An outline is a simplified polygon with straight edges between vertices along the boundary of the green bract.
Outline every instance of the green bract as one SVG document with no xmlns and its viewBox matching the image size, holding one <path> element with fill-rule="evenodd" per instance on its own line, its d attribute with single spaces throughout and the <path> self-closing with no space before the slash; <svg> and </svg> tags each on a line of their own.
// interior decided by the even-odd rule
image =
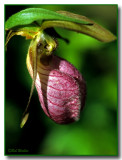
<svg viewBox="0 0 122 160">
<path fill-rule="evenodd" d="M 44 30 L 48 28 L 53 28 L 57 27 L 64 28 L 70 30 L 88 35 L 97 39 L 100 41 L 106 42 L 110 42 L 116 39 L 116 38 L 111 32 L 87 18 L 87 17 L 80 15 L 72 13 L 65 11 L 58 11 L 56 12 L 40 8 L 30 8 L 23 10 L 13 15 L 6 21 L 5 25 L 5 29 L 6 31 L 8 30 L 12 31 L 7 38 L 7 40 L 8 42 L 10 38 L 15 35 L 19 35 L 24 36 L 28 39 L 33 39 L 36 34 L 41 30 Z"/>
<path fill-rule="evenodd" d="M 63 15 L 52 11 L 40 8 L 28 8 L 30 9 L 26 9 L 19 12 L 13 15 L 8 19 L 6 23 L 5 28 L 8 30 L 14 27 L 22 25 L 26 25 L 30 24 L 34 22 L 37 22 L 40 26 L 44 20 L 58 20 L 67 21 L 83 24 L 89 24 L 89 22 L 83 21 L 81 18 L 81 20 L 74 18 L 68 17 L 67 15 Z"/>
</svg>

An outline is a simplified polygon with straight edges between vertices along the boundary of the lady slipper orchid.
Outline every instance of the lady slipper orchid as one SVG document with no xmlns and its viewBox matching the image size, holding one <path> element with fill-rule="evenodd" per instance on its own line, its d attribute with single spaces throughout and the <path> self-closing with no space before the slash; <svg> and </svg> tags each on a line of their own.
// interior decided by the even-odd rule
<svg viewBox="0 0 122 160">
<path fill-rule="evenodd" d="M 82 76 L 76 68 L 71 64 L 67 61 L 59 57 L 55 56 L 51 54 L 52 49 L 56 47 L 56 43 L 52 38 L 52 44 L 46 42 L 45 36 L 42 32 L 33 40 L 36 41 L 36 47 L 34 42 L 30 45 L 27 57 L 27 67 L 30 74 L 33 79 L 33 70 L 34 58 L 32 54 L 33 47 L 34 48 L 36 48 L 36 52 L 37 58 L 36 57 L 37 65 L 37 73 L 35 81 L 35 85 L 38 93 L 39 98 L 42 108 L 46 114 L 50 118 L 57 123 L 64 124 L 72 122 L 78 120 L 80 115 L 80 111 L 84 106 L 86 89 L 85 84 L 85 82 Z"/>
<path fill-rule="evenodd" d="M 65 124 L 73 122 L 78 120 L 80 116 L 80 111 L 84 108 L 86 93 L 86 86 L 84 78 L 74 66 L 66 60 L 52 54 L 57 47 L 57 42 L 55 38 L 63 38 L 55 32 L 56 33 L 54 36 L 50 36 L 51 31 L 55 31 L 53 27 L 59 27 L 67 29 L 88 35 L 97 39 L 103 42 L 111 42 L 117 38 L 110 32 L 104 28 L 94 22 L 83 16 L 75 14 L 65 11 L 61 11 L 55 12 L 47 10 L 40 8 L 30 8 L 21 11 L 11 16 L 7 21 L 5 25 L 6 31 L 10 30 L 6 40 L 6 45 L 11 37 L 15 35 L 19 35 L 24 36 L 28 39 L 32 39 L 29 47 L 26 61 L 28 70 L 33 81 L 29 99 L 27 106 L 22 118 L 21 127 L 23 127 L 27 120 L 29 115 L 29 105 L 33 91 L 35 85 L 38 93 L 39 100 L 43 110 L 47 116 L 55 122 L 59 124 Z M 49 34 L 47 34 L 46 30 L 48 28 Z"/>
</svg>

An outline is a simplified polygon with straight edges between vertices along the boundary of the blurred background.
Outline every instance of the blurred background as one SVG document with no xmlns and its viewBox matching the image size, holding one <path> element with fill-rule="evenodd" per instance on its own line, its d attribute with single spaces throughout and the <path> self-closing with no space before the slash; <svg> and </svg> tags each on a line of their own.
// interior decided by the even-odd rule
<svg viewBox="0 0 122 160">
<path fill-rule="evenodd" d="M 87 85 L 87 95 L 85 108 L 81 113 L 80 121 L 67 125 L 60 125 L 55 123 L 46 116 L 43 111 L 39 102 L 38 95 L 35 88 L 30 104 L 31 108 L 29 118 L 25 126 L 21 129 L 20 124 L 22 116 L 27 104 L 30 92 L 32 81 L 26 67 L 26 57 L 30 40 L 25 40 L 25 37 L 17 36 L 13 37 L 8 44 L 7 51 L 5 54 L 5 155 L 22 155 L 26 154 L 30 155 L 61 156 L 77 155 L 81 156 L 83 155 L 88 156 L 92 155 L 97 156 L 114 156 L 118 154 L 118 133 L 117 116 L 118 112 L 117 91 L 117 84 L 118 78 L 117 74 L 118 54 L 117 41 L 109 43 L 103 43 L 85 35 L 62 29 L 56 28 L 57 32 L 64 37 L 69 39 L 70 43 L 68 44 L 62 40 L 58 39 L 58 47 L 54 54 L 66 59 L 70 62 L 82 73 Z M 45 8 L 53 11 L 64 10 L 83 15 L 95 21 L 108 29 L 117 36 L 117 5 L 5 5 L 5 21 L 13 14 L 29 7 Z M 16 152 L 16 149 L 20 149 L 24 152 Z"/>
</svg>

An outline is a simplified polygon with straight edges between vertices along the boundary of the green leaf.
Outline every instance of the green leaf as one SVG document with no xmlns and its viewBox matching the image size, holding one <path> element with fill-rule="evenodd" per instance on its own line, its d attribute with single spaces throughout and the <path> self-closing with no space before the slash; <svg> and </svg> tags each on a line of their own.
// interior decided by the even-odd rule
<svg viewBox="0 0 122 160">
<path fill-rule="evenodd" d="M 44 20 L 58 20 L 69 21 L 82 24 L 89 24 L 89 21 L 88 23 L 85 21 L 77 19 L 64 15 L 48 10 L 41 8 L 29 8 L 24 10 L 23 10 L 13 15 L 6 21 L 5 25 L 5 29 L 8 30 L 18 26 L 32 24 L 30 23 L 37 22 L 40 26 Z"/>
<path fill-rule="evenodd" d="M 65 15 L 71 18 L 75 18 L 75 19 L 83 21 L 94 25 L 83 25 L 79 23 L 77 23 L 66 21 L 54 21 L 56 20 L 50 21 L 45 21 L 43 22 L 41 27 L 43 30 L 47 28 L 54 27 L 59 27 L 68 29 L 74 31 L 88 35 L 100 41 L 105 42 L 110 42 L 116 40 L 116 36 L 115 36 L 109 31 L 103 27 L 99 25 L 93 21 L 84 16 L 75 14 L 65 11 L 56 11 L 60 14 Z"/>
<path fill-rule="evenodd" d="M 27 40 L 29 38 L 33 38 L 39 30 L 44 30 L 48 28 L 52 28 L 57 27 L 68 29 L 74 31 L 85 34 L 94 38 L 100 41 L 105 42 L 110 42 L 116 40 L 116 36 L 115 36 L 109 31 L 103 27 L 99 25 L 93 21 L 84 16 L 76 14 L 71 13 L 66 11 L 59 11 L 55 12 L 48 10 L 40 8 L 30 8 L 21 11 L 13 15 L 6 21 L 5 25 L 5 29 L 8 30 L 10 29 L 14 31 L 23 31 L 15 35 L 19 35 L 26 36 Z"/>
</svg>

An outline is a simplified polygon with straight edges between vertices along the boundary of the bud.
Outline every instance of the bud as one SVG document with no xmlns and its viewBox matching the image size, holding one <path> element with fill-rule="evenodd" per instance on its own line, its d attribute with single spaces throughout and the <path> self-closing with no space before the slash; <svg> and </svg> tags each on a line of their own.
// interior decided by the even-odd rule
<svg viewBox="0 0 122 160">
<path fill-rule="evenodd" d="M 38 94 L 40 103 L 41 103 L 42 108 L 47 116 L 57 123 L 61 124 L 65 124 L 73 122 L 78 120 L 79 118 L 81 109 L 83 109 L 85 103 L 86 87 L 85 82 L 82 76 L 76 68 L 71 64 L 67 61 L 61 58 L 51 54 L 51 53 L 55 47 L 56 49 L 56 44 L 54 40 L 52 39 L 49 40 L 49 37 L 44 38 L 45 37 L 41 35 L 40 37 L 44 37 L 43 38 L 36 38 L 30 45 L 27 57 L 27 67 L 30 74 L 33 79 L 34 72 L 33 69 L 34 63 L 33 48 L 35 47 L 36 54 L 36 73 L 35 84 Z M 35 45 L 35 41 L 36 43 L 36 48 Z"/>
</svg>

